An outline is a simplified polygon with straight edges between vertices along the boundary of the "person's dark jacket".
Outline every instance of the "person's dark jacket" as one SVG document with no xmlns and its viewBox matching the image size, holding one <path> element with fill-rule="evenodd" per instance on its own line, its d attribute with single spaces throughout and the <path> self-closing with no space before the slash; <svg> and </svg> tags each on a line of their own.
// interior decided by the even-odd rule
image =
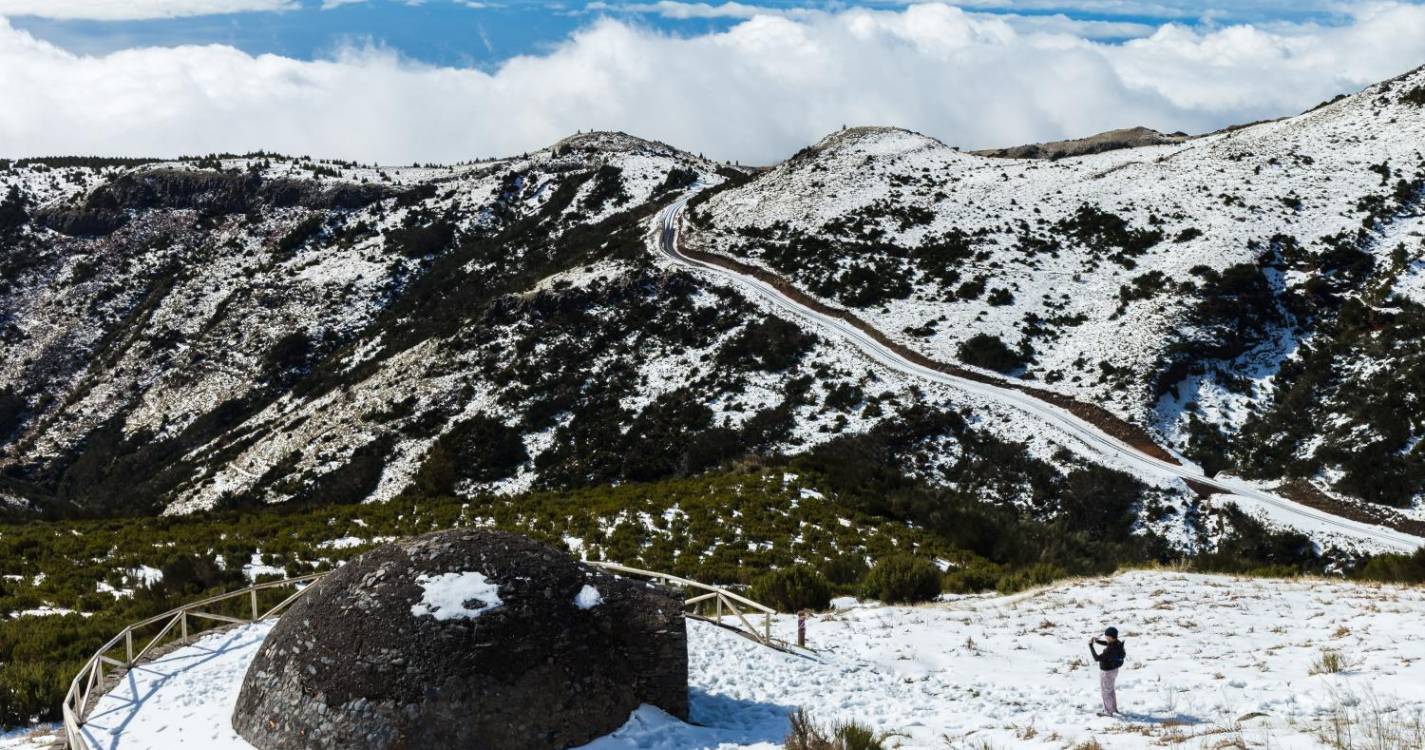
<svg viewBox="0 0 1425 750">
<path fill-rule="evenodd" d="M 1118 639 L 1107 643 L 1103 651 L 1099 652 L 1094 649 L 1094 642 L 1090 642 L 1090 650 L 1093 657 L 1103 671 L 1108 671 L 1119 669 L 1123 664 L 1126 658 L 1126 653 L 1123 642 Z M 1103 643 L 1101 640 L 1096 643 Z"/>
</svg>

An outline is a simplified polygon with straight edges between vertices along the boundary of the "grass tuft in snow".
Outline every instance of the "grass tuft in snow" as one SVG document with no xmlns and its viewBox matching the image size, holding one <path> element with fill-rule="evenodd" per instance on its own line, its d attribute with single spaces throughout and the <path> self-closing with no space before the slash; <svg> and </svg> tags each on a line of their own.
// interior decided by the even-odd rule
<svg viewBox="0 0 1425 750">
<path fill-rule="evenodd" d="M 1347 659 L 1340 651 L 1333 649 L 1323 649 L 1310 668 L 1310 674 L 1336 674 L 1349 670 L 1349 665 Z"/>
<path fill-rule="evenodd" d="M 799 709 L 790 718 L 790 730 L 784 745 L 786 750 L 889 750 L 891 746 L 887 744 L 895 735 L 891 733 L 879 733 L 854 720 L 833 723 L 828 727 L 819 726 L 805 710 Z"/>
</svg>

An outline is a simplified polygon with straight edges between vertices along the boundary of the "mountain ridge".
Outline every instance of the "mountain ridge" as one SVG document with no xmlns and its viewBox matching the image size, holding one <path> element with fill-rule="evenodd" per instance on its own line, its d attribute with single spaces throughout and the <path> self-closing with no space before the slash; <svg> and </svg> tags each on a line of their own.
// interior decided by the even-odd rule
<svg viewBox="0 0 1425 750">
<path fill-rule="evenodd" d="M 912 131 L 866 127 L 833 133 L 789 160 L 764 171 L 730 167 L 627 134 L 589 132 L 518 157 L 445 167 L 375 167 L 264 154 L 139 165 L 10 163 L 0 172 L 5 253 L 0 322 L 8 365 L 0 371 L 0 428 L 8 428 L 0 479 L 16 513 L 186 512 L 223 505 L 387 499 L 414 487 L 469 494 L 686 475 L 757 452 L 801 452 L 903 419 L 917 406 L 971 416 L 975 432 L 1019 447 L 1034 468 L 995 492 L 1002 503 L 1053 515 L 1054 484 L 1083 463 L 1071 442 L 960 394 L 925 388 L 868 365 L 843 346 L 793 326 L 732 288 L 665 267 L 649 251 L 647 224 L 658 207 L 696 185 L 706 188 L 689 209 L 695 239 L 865 319 L 907 350 L 1004 376 L 1104 407 L 1193 460 L 1245 465 L 1265 479 L 1308 479 L 1338 502 L 1389 497 L 1413 514 L 1419 459 L 1409 447 L 1392 466 L 1397 489 L 1360 491 L 1334 477 L 1209 450 L 1255 424 L 1232 414 L 1275 409 L 1268 379 L 1244 402 L 1228 386 L 1248 365 L 1236 342 L 1186 338 L 1181 362 L 1211 364 L 1185 381 L 1160 355 L 1162 334 L 1215 309 L 1206 291 L 1267 282 L 1254 336 L 1336 324 L 1352 299 L 1386 282 L 1360 263 L 1391 273 L 1384 298 L 1413 300 L 1413 266 L 1395 264 L 1382 231 L 1409 243 L 1419 193 L 1391 191 L 1420 177 L 1407 146 L 1420 121 L 1409 74 L 1303 116 L 1194 140 L 1190 156 L 1163 145 L 1043 162 L 1007 163 L 962 153 Z M 1368 249 L 1346 248 L 1328 269 L 1310 237 L 1243 247 L 1238 226 L 1293 213 L 1334 229 L 1360 224 L 1329 218 L 1338 197 L 1312 197 L 1323 176 L 1347 179 L 1367 218 Z M 1123 207 L 1125 186 L 1193 159 L 1229 171 L 1237 190 L 1160 215 L 1139 201 Z M 973 440 L 944 433 L 908 445 L 907 462 L 965 492 L 989 492 L 957 466 L 974 460 Z M 1204 499 L 1183 485 L 1146 488 L 1176 510 L 1143 525 L 1189 546 L 1208 533 L 1186 521 Z M 1276 145 L 1292 138 L 1309 145 L 1320 130 L 1362 154 L 1385 154 L 1387 173 Z M 1078 329 L 1128 360 L 1106 362 L 1051 338 Z M 1035 303 L 1032 290 L 1093 280 L 1079 299 Z M 1254 338 L 1248 354 L 1293 368 L 1290 350 Z M 1276 182 L 1287 197 L 1256 196 L 1255 181 Z M 1210 205 L 1232 222 L 1195 227 Z M 1392 315 L 1411 331 L 1414 307 Z M 1183 329 L 1217 331 L 1215 317 Z M 997 185 L 1036 184 L 1023 195 Z M 1415 444 L 1410 410 L 1403 444 Z M 1186 388 L 1206 407 L 1188 410 Z"/>
</svg>

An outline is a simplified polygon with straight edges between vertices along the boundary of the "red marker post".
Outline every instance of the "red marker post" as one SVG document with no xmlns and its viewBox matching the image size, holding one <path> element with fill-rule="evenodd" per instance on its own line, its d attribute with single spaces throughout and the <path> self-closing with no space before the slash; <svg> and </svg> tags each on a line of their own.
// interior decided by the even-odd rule
<svg viewBox="0 0 1425 750">
<path fill-rule="evenodd" d="M 808 614 L 807 610 L 801 610 L 798 614 L 797 645 L 801 648 L 805 648 L 806 638 L 806 627 Z"/>
</svg>

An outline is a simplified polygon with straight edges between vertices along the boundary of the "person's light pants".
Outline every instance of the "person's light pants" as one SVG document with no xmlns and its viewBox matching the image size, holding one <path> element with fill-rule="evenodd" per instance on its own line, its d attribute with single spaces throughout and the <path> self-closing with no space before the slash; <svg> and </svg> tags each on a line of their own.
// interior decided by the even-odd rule
<svg viewBox="0 0 1425 750">
<path fill-rule="evenodd" d="M 1116 679 L 1118 675 L 1118 669 L 1101 671 L 1101 688 L 1103 705 L 1105 713 L 1112 715 L 1117 713 L 1116 692 L 1115 687 Z"/>
</svg>

